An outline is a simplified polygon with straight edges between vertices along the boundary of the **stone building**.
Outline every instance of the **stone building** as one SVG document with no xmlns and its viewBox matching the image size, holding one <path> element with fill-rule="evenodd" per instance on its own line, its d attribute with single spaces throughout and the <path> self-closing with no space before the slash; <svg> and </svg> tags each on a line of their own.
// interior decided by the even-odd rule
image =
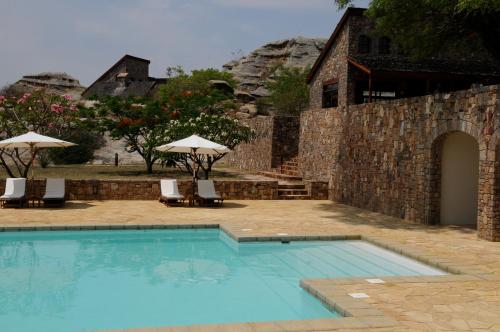
<svg viewBox="0 0 500 332">
<path fill-rule="evenodd" d="M 308 78 L 312 91 L 312 108 L 325 108 L 363 103 L 371 101 L 393 99 L 426 95 L 438 92 L 445 92 L 461 90 L 470 88 L 473 83 L 490 84 L 500 83 L 500 68 L 485 60 L 475 59 L 431 58 L 417 61 L 401 54 L 398 50 L 397 46 L 392 44 L 390 39 L 386 37 L 376 37 L 373 33 L 373 26 L 370 20 L 364 15 L 365 9 L 359 8 L 349 8 L 344 15 L 316 61 Z"/>
<path fill-rule="evenodd" d="M 148 96 L 152 96 L 160 85 L 167 81 L 163 78 L 154 78 L 149 76 L 149 67 L 150 61 L 145 59 L 140 58 L 129 55 L 125 55 L 85 90 L 82 94 L 83 98 L 87 99 L 95 96 L 99 97 L 104 96 L 118 96 L 122 97 L 135 96 L 141 97 Z"/>
<path fill-rule="evenodd" d="M 288 165 L 298 165 L 298 174 L 292 178 L 328 187 L 328 197 L 335 201 L 423 224 L 458 225 L 477 229 L 479 237 L 492 241 L 500 241 L 500 85 L 487 85 L 498 83 L 499 71 L 488 62 L 458 59 L 431 59 L 415 62 L 399 54 L 388 38 L 377 38 L 372 35 L 370 22 L 363 15 L 364 9 L 348 9 L 316 62 L 309 77 L 310 89 L 310 108 L 301 114 L 298 126 L 290 119 L 253 119 L 248 122 L 258 133 L 258 138 L 251 144 L 242 144 L 227 158 L 231 166 L 262 171 L 274 171 L 282 178 L 286 178 Z M 282 143 L 295 141 L 299 146 L 289 145 L 294 149 L 285 149 Z"/>
<path fill-rule="evenodd" d="M 424 224 L 458 225 L 477 228 L 480 238 L 500 242 L 500 86 L 491 84 L 499 84 L 500 70 L 486 61 L 455 59 L 431 59 L 415 62 L 400 55 L 387 38 L 376 38 L 370 33 L 371 25 L 361 9 L 348 9 L 314 66 L 309 77 L 311 102 L 309 110 L 301 115 L 299 150 L 299 166 L 302 178 L 329 181 L 329 197 L 333 200 Z"/>
</svg>

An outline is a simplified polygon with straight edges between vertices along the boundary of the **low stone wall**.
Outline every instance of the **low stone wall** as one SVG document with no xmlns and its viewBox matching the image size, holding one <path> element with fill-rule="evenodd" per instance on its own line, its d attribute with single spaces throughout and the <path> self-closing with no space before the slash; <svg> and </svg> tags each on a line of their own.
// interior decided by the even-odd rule
<svg viewBox="0 0 500 332">
<path fill-rule="evenodd" d="M 153 180 L 66 180 L 66 191 L 67 199 L 72 200 L 155 200 L 159 198 L 160 192 L 160 182 Z M 221 193 L 224 199 L 231 200 L 271 200 L 278 199 L 278 181 L 247 181 L 225 180 L 223 181 L 215 181 L 216 190 Z M 178 181 L 180 193 L 189 194 L 192 189 L 192 182 L 188 180 Z M 38 179 L 35 183 L 36 192 L 39 197 L 45 190 L 45 181 Z M 5 180 L 0 180 L 0 192 L 4 193 Z M 30 188 L 30 182 L 28 182 L 28 188 Z"/>
<path fill-rule="evenodd" d="M 304 178 L 311 180 L 330 180 L 330 199 L 420 223 L 433 224 L 440 223 L 440 175 L 441 144 L 445 135 L 455 132 L 462 132 L 473 137 L 479 145 L 480 155 L 479 159 L 478 230 L 480 237 L 490 240 L 500 241 L 500 86 L 490 86 L 452 93 L 396 100 L 328 109 L 313 109 L 304 113 L 301 119 L 301 135 L 299 149 L 300 170 Z"/>
<path fill-rule="evenodd" d="M 329 197 L 329 184 L 328 182 L 320 181 L 305 181 L 305 186 L 310 195 L 312 200 L 327 200 Z"/>
<path fill-rule="evenodd" d="M 224 162 L 228 166 L 240 169 L 258 171 L 267 171 L 271 169 L 280 167 L 282 163 L 297 155 L 298 151 L 300 121 L 300 117 L 286 116 L 266 116 L 245 120 L 245 123 L 256 131 L 256 139 L 249 143 L 240 144 L 234 151 L 224 158 Z"/>
</svg>

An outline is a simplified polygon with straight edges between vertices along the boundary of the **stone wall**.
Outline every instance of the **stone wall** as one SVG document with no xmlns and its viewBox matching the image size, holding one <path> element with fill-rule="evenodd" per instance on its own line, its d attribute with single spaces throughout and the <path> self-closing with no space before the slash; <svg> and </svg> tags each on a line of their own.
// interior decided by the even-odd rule
<svg viewBox="0 0 500 332">
<path fill-rule="evenodd" d="M 334 44 L 329 51 L 326 57 L 310 83 L 310 109 L 322 109 L 322 99 L 324 83 L 328 81 L 338 81 L 339 100 L 338 101 L 339 105 L 346 105 L 348 97 L 347 93 L 348 89 L 348 63 L 346 60 L 349 46 L 348 41 L 349 36 L 348 29 L 343 29 L 340 33 Z"/>
<path fill-rule="evenodd" d="M 329 183 L 326 181 L 305 181 L 305 187 L 308 192 L 309 192 L 311 199 L 316 200 L 327 200 L 329 196 Z"/>
<path fill-rule="evenodd" d="M 281 116 L 277 117 L 274 117 L 272 146 L 272 154 L 271 168 L 279 168 L 284 162 L 298 155 L 299 141 L 300 117 L 294 116 Z"/>
<path fill-rule="evenodd" d="M 500 240 L 500 154 L 498 145 L 500 138 L 500 86 L 491 86 L 453 93 L 351 106 L 325 110 L 313 109 L 302 114 L 299 156 L 301 171 L 305 179 L 330 179 L 330 198 L 340 202 L 425 224 L 439 223 L 440 143 L 447 133 L 461 131 L 475 138 L 480 147 L 480 170 L 478 210 L 478 229 L 480 237 L 491 240 Z"/>
<path fill-rule="evenodd" d="M 224 162 L 228 166 L 243 170 L 264 171 L 281 166 L 281 161 L 285 161 L 298 154 L 298 150 L 300 117 L 273 116 L 267 116 L 244 120 L 248 125 L 256 131 L 256 139 L 249 143 L 240 144 L 234 151 L 224 158 Z"/>
<path fill-rule="evenodd" d="M 258 171 L 263 170 L 267 170 L 271 169 L 272 159 L 273 119 L 273 117 L 258 117 L 243 121 L 256 131 L 256 139 L 251 142 L 238 145 L 234 151 L 227 155 L 224 159 L 224 163 L 228 166 L 244 170 L 254 170 Z"/>
<path fill-rule="evenodd" d="M 299 168 L 304 179 L 315 180 L 329 181 L 331 172 L 337 152 L 342 133 L 339 129 L 342 128 L 342 114 L 336 109 L 320 109 L 322 108 L 302 113 L 300 129 L 299 154 Z"/>
<path fill-rule="evenodd" d="M 66 180 L 66 195 L 68 200 L 155 200 L 159 198 L 160 192 L 160 182 L 153 180 Z M 278 199 L 278 181 L 247 181 L 225 180 L 223 181 L 215 181 L 216 190 L 221 193 L 222 197 L 227 200 L 269 200 Z M 178 181 L 179 191 L 187 195 L 192 191 L 192 182 L 189 180 Z M 41 180 L 37 180 L 35 186 L 37 195 L 41 196 L 45 189 L 45 181 Z M 4 193 L 5 180 L 0 180 L 0 192 Z M 28 182 L 28 188 L 30 188 L 30 182 Z"/>
</svg>

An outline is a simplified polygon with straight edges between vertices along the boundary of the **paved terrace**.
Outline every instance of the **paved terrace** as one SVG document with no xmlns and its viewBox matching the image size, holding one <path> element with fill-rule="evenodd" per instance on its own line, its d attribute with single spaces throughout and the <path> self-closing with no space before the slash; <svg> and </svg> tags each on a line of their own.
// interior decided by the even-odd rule
<svg viewBox="0 0 500 332">
<path fill-rule="evenodd" d="M 65 209 L 10 209 L 0 210 L 0 228 L 36 227 L 57 229 L 67 226 L 89 228 L 96 226 L 128 227 L 158 225 L 219 225 L 232 236 L 241 241 L 258 238 L 270 240 L 282 238 L 297 239 L 357 237 L 361 236 L 365 239 L 460 274 L 436 277 L 384 277 L 384 284 L 369 284 L 365 279 L 338 279 L 304 280 L 301 285 L 313 294 L 349 317 L 337 319 L 202 326 L 185 328 L 139 329 L 133 331 L 343 331 L 500 331 L 500 244 L 478 240 L 474 230 L 448 227 L 426 227 L 407 223 L 401 220 L 327 201 L 230 201 L 222 208 L 168 208 L 154 201 L 107 201 L 103 202 L 70 202 Z M 367 293 L 370 298 L 354 300 L 346 295 L 355 292 Z"/>
</svg>

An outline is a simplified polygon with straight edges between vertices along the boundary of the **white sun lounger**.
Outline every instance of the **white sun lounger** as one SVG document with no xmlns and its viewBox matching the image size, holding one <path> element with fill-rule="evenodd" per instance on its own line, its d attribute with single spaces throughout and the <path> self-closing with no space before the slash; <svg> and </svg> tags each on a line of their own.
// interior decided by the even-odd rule
<svg viewBox="0 0 500 332">
<path fill-rule="evenodd" d="M 6 204 L 15 202 L 19 204 L 19 207 L 22 207 L 26 201 L 26 178 L 6 178 L 5 193 L 0 198 L 1 205 L 3 208 Z"/>
<path fill-rule="evenodd" d="M 223 198 L 215 191 L 215 188 L 213 180 L 198 180 L 198 196 L 200 199 L 200 204 L 204 203 L 208 203 L 212 205 L 216 202 L 221 206 L 223 202 Z"/>
<path fill-rule="evenodd" d="M 183 204 L 185 199 L 183 195 L 179 193 L 177 182 L 175 179 L 165 179 L 160 181 L 161 194 L 160 198 L 160 202 L 161 202 L 168 206 L 172 203 L 179 203 L 179 200 Z"/>
<path fill-rule="evenodd" d="M 46 182 L 45 194 L 42 198 L 44 205 L 52 204 L 59 205 L 63 205 L 65 202 L 65 179 L 58 178 L 56 179 L 47 179 Z"/>
</svg>

